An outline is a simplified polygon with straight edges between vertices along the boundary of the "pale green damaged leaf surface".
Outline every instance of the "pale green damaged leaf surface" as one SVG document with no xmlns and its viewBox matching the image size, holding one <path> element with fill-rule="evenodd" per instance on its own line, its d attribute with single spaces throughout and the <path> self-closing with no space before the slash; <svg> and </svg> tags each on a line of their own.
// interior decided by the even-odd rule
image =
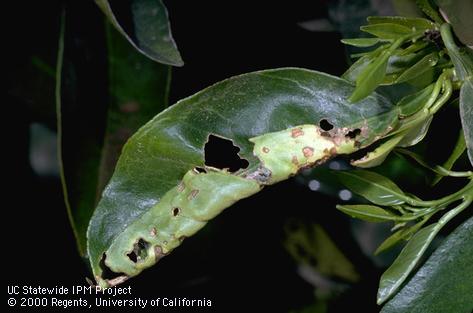
<svg viewBox="0 0 473 313">
<path fill-rule="evenodd" d="M 184 65 L 171 33 L 167 10 L 162 0 L 133 0 L 122 2 L 118 0 L 94 0 L 117 30 L 140 52 L 155 61 L 165 64 L 177 66 Z M 132 24 L 126 24 L 127 21 Z"/>
<path fill-rule="evenodd" d="M 116 284 L 150 266 L 180 244 L 183 239 L 195 233 L 211 219 L 233 203 L 257 192 L 265 185 L 271 184 L 293 175 L 301 168 L 315 165 L 336 154 L 348 153 L 368 145 L 387 132 L 397 121 L 399 110 L 384 97 L 374 94 L 354 106 L 346 100 L 353 90 L 353 86 L 344 80 L 326 74 L 300 69 L 288 68 L 250 73 L 223 81 L 179 102 L 156 117 L 137 132 L 125 146 L 113 176 L 91 221 L 88 233 L 88 251 L 93 271 L 98 283 L 104 286 Z M 240 148 L 239 155 L 249 162 L 249 166 L 232 174 L 222 170 L 207 167 L 205 172 L 192 170 L 196 167 L 204 168 L 204 146 L 210 134 L 230 139 Z M 105 253 L 105 264 L 112 270 L 123 275 L 111 281 L 103 278 L 100 263 Z M 323 118 L 335 127 L 327 132 L 316 126 Z M 135 263 L 127 255 L 134 250 L 141 256 Z M 360 128 L 359 135 L 352 139 L 349 132 Z"/>
<path fill-rule="evenodd" d="M 381 313 L 470 313 L 473 308 L 473 258 L 473 218 L 471 217 L 461 225 L 451 234 L 446 239 L 412 278 L 399 292 L 398 294 L 383 307 Z"/>
</svg>

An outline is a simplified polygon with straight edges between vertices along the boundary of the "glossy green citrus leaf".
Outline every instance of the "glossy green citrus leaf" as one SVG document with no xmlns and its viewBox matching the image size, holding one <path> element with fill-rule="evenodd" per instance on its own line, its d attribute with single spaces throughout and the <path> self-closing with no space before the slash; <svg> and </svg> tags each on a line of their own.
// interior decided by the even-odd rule
<svg viewBox="0 0 473 313">
<path fill-rule="evenodd" d="M 373 142 L 388 131 L 397 121 L 398 109 L 382 96 L 374 93 L 354 107 L 346 99 L 354 88 L 348 81 L 325 74 L 301 69 L 287 68 L 245 74 L 218 83 L 176 104 L 158 115 L 138 131 L 126 144 L 113 175 L 92 218 L 88 233 L 88 250 L 92 268 L 97 282 L 103 286 L 110 286 L 136 275 L 179 246 L 183 239 L 192 235 L 232 203 L 256 193 L 264 186 L 287 178 L 303 168 L 316 165 L 336 154 L 350 153 Z M 222 165 L 217 168 L 205 163 L 212 151 L 204 148 L 212 136 L 230 140 L 239 149 L 238 156 L 248 162 L 248 166 L 231 172 Z M 106 267 L 120 276 L 113 278 L 104 276 L 103 260 Z"/>
<path fill-rule="evenodd" d="M 377 166 L 384 162 L 384 161 L 392 150 L 403 140 L 404 134 L 399 134 L 401 135 L 394 136 L 388 139 L 382 143 L 374 150 L 369 152 L 363 157 L 359 159 L 353 161 L 350 163 L 354 166 L 362 168 L 368 168 Z"/>
<path fill-rule="evenodd" d="M 473 219 L 471 217 L 451 233 L 426 262 L 416 273 L 404 287 L 400 290 L 398 294 L 383 307 L 381 313 L 470 313 L 473 307 L 473 255 Z"/>
<path fill-rule="evenodd" d="M 167 9 L 161 0 L 129 0 L 125 1 L 115 0 L 95 0 L 97 4 L 105 14 L 114 26 L 129 42 L 133 46 L 140 52 L 155 61 L 165 64 L 177 66 L 184 65 L 171 33 L 168 17 Z"/>
<path fill-rule="evenodd" d="M 445 23 L 440 27 L 441 36 L 447 50 L 449 56 L 455 68 L 455 74 L 458 79 L 465 81 L 473 77 L 473 50 L 464 46 L 457 46 L 451 32 L 451 28 L 450 24 Z"/>
<path fill-rule="evenodd" d="M 337 205 L 337 209 L 354 218 L 356 218 L 370 222 L 378 222 L 395 221 L 400 219 L 400 216 L 394 214 L 380 207 L 371 205 Z"/>
<path fill-rule="evenodd" d="M 392 16 L 371 16 L 367 18 L 368 24 L 395 24 L 407 27 L 407 28 L 419 30 L 426 30 L 430 29 L 435 28 L 435 24 L 428 19 L 412 17 Z"/>
<path fill-rule="evenodd" d="M 386 50 L 381 53 L 381 55 L 368 64 L 363 70 L 356 78 L 356 88 L 352 95 L 350 96 L 349 100 L 352 102 L 356 102 L 364 98 L 370 94 L 382 83 L 385 76 L 389 57 L 390 57 L 390 52 Z"/>
<path fill-rule="evenodd" d="M 439 60 L 439 56 L 437 52 L 432 52 L 424 57 L 412 66 L 407 69 L 396 79 L 396 83 L 405 82 L 416 78 L 421 75 L 430 70 L 430 68 L 437 64 Z"/>
<path fill-rule="evenodd" d="M 398 144 L 399 147 L 409 147 L 415 145 L 424 139 L 427 134 L 428 131 L 433 118 L 432 114 L 423 120 L 419 123 L 408 130 Z"/>
<path fill-rule="evenodd" d="M 383 52 L 386 48 L 385 46 L 381 46 L 374 50 L 363 56 L 350 66 L 350 67 L 341 77 L 352 82 L 356 82 L 356 81 L 358 77 L 373 60 Z"/>
<path fill-rule="evenodd" d="M 382 39 L 390 39 L 392 40 L 400 38 L 408 34 L 412 33 L 412 29 L 408 27 L 397 24 L 389 23 L 384 23 L 382 24 L 374 24 L 361 26 L 360 29 L 361 30 Z"/>
<path fill-rule="evenodd" d="M 473 77 L 471 77 L 463 82 L 460 92 L 460 114 L 464 136 L 468 153 L 469 158 L 472 165 L 473 165 Z"/>
<path fill-rule="evenodd" d="M 345 44 L 357 47 L 370 47 L 380 42 L 381 40 L 378 38 L 355 38 L 353 39 L 342 39 L 341 42 Z"/>
<path fill-rule="evenodd" d="M 418 60 L 422 58 L 424 53 L 423 51 L 416 53 L 402 54 L 403 51 L 396 51 L 396 53 L 389 58 L 388 65 L 386 71 L 387 74 L 393 74 L 395 73 L 399 75 L 407 69 L 414 65 Z"/>
<path fill-rule="evenodd" d="M 417 5 L 424 13 L 426 15 L 435 22 L 440 24 L 444 22 L 440 15 L 438 11 L 438 7 L 433 5 L 435 4 L 430 0 L 416 0 Z"/>
<path fill-rule="evenodd" d="M 414 114 L 423 108 L 423 107 L 427 102 L 431 95 L 434 89 L 435 84 L 434 83 L 417 92 L 407 96 L 401 99 L 397 104 L 401 111 L 401 116 L 402 118 L 410 116 Z"/>
<path fill-rule="evenodd" d="M 445 163 L 442 164 L 442 167 L 448 170 L 452 169 L 455 163 L 465 151 L 466 149 L 466 144 L 463 129 L 459 132 L 455 146 L 452 152 Z M 434 178 L 434 179 L 432 183 L 433 187 L 435 185 L 442 179 L 443 175 L 439 174 Z"/>
<path fill-rule="evenodd" d="M 427 220 L 428 219 L 425 219 L 411 226 L 402 228 L 394 233 L 381 243 L 381 244 L 376 250 L 374 254 L 377 255 L 384 251 L 385 251 L 389 249 L 403 241 L 408 240 L 409 240 L 412 235 L 418 231 Z"/>
<path fill-rule="evenodd" d="M 337 171 L 336 174 L 339 178 L 340 182 L 345 185 L 348 189 L 374 203 L 375 204 L 384 206 L 401 204 L 406 201 L 406 196 L 397 185 L 387 178 L 374 172 L 363 170 L 354 170 L 352 171 Z"/>
<path fill-rule="evenodd" d="M 86 234 L 88 224 L 101 193 L 111 175 L 123 145 L 130 136 L 143 124 L 167 106 L 167 93 L 169 82 L 169 67 L 156 63 L 134 50 L 119 33 L 108 25 L 99 29 L 83 25 L 83 16 L 77 13 L 73 6 L 67 7 L 66 36 L 63 52 L 58 60 L 57 97 L 58 144 L 60 152 L 60 167 L 65 201 L 71 223 L 77 240 L 79 251 L 82 256 L 86 256 Z M 88 18 L 97 20 L 93 25 L 104 25 L 103 16 L 94 6 L 90 6 L 92 11 Z M 80 48 L 85 44 L 90 50 Z M 95 43 L 107 43 L 107 47 Z"/>
<path fill-rule="evenodd" d="M 402 51 L 398 54 L 402 56 L 405 55 L 413 54 L 417 52 L 427 48 L 430 44 L 428 41 L 419 40 L 414 42 L 406 48 L 402 50 Z"/>
<path fill-rule="evenodd" d="M 438 232 L 440 228 L 439 223 L 434 223 L 418 231 L 409 241 L 393 263 L 382 275 L 380 281 L 377 298 L 377 303 L 382 304 L 396 292 L 417 264 L 435 236 Z"/>
<path fill-rule="evenodd" d="M 452 25 L 455 33 L 462 42 L 466 45 L 473 46 L 473 19 L 471 18 L 473 15 L 473 2 L 469 0 L 434 0 L 440 8 L 441 8 L 448 18 L 449 21 Z"/>
</svg>

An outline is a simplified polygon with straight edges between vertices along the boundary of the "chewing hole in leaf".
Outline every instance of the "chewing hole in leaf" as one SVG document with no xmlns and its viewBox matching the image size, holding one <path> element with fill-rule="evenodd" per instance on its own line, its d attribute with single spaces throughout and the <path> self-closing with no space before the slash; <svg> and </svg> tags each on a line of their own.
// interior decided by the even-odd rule
<svg viewBox="0 0 473 313">
<path fill-rule="evenodd" d="M 205 154 L 205 165 L 211 167 L 222 169 L 228 169 L 231 173 L 238 171 L 238 170 L 247 168 L 250 163 L 246 160 L 241 158 L 238 154 L 240 148 L 234 145 L 231 140 L 220 137 L 210 134 L 204 148 Z"/>
<path fill-rule="evenodd" d="M 134 244 L 133 251 L 128 254 L 127 255 L 132 262 L 136 263 L 142 260 L 146 259 L 146 258 L 148 254 L 147 250 L 149 246 L 148 242 L 141 238 Z"/>
<path fill-rule="evenodd" d="M 354 129 L 350 131 L 345 135 L 347 138 L 354 139 L 361 134 L 361 129 L 357 128 L 355 129 Z"/>
<path fill-rule="evenodd" d="M 106 258 L 106 254 L 104 252 L 100 261 L 99 265 L 102 271 L 101 278 L 108 281 L 108 280 L 112 280 L 117 279 L 117 278 L 126 276 L 126 274 L 122 273 L 118 273 L 113 271 L 107 266 L 105 262 Z"/>
<path fill-rule="evenodd" d="M 334 128 L 334 126 L 326 119 L 322 119 L 321 121 L 320 119 L 319 125 L 322 130 L 327 131 L 328 131 Z"/>
</svg>

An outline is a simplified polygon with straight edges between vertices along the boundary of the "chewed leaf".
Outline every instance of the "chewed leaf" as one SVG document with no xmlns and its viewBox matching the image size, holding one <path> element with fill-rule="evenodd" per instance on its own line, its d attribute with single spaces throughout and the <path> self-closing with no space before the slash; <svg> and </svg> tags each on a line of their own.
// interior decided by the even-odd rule
<svg viewBox="0 0 473 313">
<path fill-rule="evenodd" d="M 109 286 L 138 274 L 180 245 L 183 239 L 192 235 L 223 210 L 237 201 L 258 192 L 263 186 L 275 183 L 295 174 L 302 168 L 314 166 L 337 154 L 349 153 L 370 144 L 388 132 L 397 121 L 398 109 L 382 96 L 374 94 L 354 106 L 346 100 L 353 90 L 353 86 L 345 80 L 317 72 L 291 68 L 250 73 L 223 81 L 179 102 L 157 116 L 137 132 L 126 144 L 116 168 L 90 223 L 88 233 L 88 251 L 95 278 L 100 285 Z M 207 166 L 213 150 L 204 148 L 214 136 L 232 142 L 235 157 L 246 160 L 244 167 L 230 171 L 225 164 L 220 168 Z M 104 275 L 107 268 L 121 276 L 113 279 Z"/>
<path fill-rule="evenodd" d="M 352 161 L 351 164 L 354 166 L 362 168 L 368 168 L 377 166 L 384 162 L 384 161 L 392 150 L 397 146 L 404 136 L 405 135 L 401 134 L 393 137 L 387 140 L 374 150 L 369 152 L 363 157 L 360 159 Z"/>
<path fill-rule="evenodd" d="M 180 55 L 171 33 L 168 17 L 167 9 L 161 0 L 131 0 L 127 1 L 107 0 L 95 0 L 97 4 L 102 10 L 117 30 L 139 51 L 151 59 L 161 63 L 178 66 L 182 66 L 183 62 Z"/>
</svg>

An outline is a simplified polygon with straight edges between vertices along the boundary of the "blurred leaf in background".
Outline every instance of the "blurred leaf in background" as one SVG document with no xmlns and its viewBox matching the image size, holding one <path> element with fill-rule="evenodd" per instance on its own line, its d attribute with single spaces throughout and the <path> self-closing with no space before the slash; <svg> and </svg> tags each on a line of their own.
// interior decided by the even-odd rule
<svg viewBox="0 0 473 313">
<path fill-rule="evenodd" d="M 122 148 L 126 141 L 135 131 L 167 106 L 170 78 L 170 67 L 157 63 L 135 50 L 120 33 L 108 23 L 104 23 L 104 17 L 92 3 L 69 3 L 66 8 L 63 19 L 63 51 L 59 50 L 57 104 L 61 173 L 66 204 L 81 255 L 85 256 L 86 240 L 85 236 L 88 223 L 103 189 L 110 177 Z M 88 23 L 84 26 L 82 16 L 88 16 Z"/>
</svg>

